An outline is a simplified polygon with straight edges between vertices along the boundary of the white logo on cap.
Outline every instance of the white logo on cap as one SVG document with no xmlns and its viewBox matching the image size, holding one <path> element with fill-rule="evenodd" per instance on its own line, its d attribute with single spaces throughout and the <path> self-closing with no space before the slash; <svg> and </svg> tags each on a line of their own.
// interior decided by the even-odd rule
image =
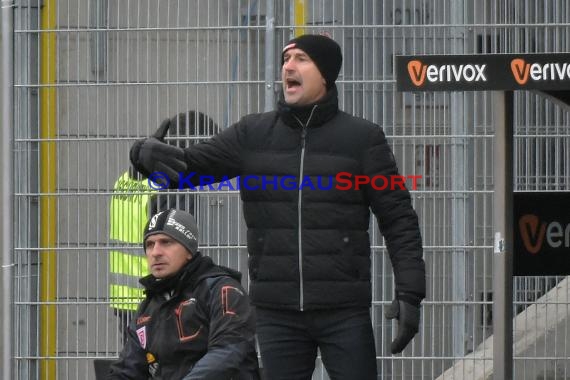
<svg viewBox="0 0 570 380">
<path fill-rule="evenodd" d="M 166 225 L 167 226 L 171 226 L 181 233 L 187 238 L 191 240 L 197 240 L 193 233 L 185 227 L 185 226 L 174 219 L 174 215 L 170 215 L 168 219 Z"/>
<path fill-rule="evenodd" d="M 156 227 L 156 224 L 157 220 L 159 217 L 164 211 L 153 216 L 150 221 L 148 229 L 150 230 Z"/>
</svg>

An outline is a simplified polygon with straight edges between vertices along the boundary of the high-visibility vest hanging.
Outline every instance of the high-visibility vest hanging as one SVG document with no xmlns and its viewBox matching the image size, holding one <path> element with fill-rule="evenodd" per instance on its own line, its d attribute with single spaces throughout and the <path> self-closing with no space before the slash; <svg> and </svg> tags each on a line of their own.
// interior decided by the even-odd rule
<svg viewBox="0 0 570 380">
<path fill-rule="evenodd" d="M 116 309 L 127 310 L 136 310 L 140 301 L 144 298 L 143 291 L 138 282 L 139 278 L 148 275 L 147 261 L 142 248 L 143 230 L 149 217 L 149 207 L 154 191 L 148 184 L 148 179 L 138 180 L 131 177 L 128 171 L 119 177 L 114 186 L 110 209 L 110 241 L 119 248 L 110 251 L 109 276 L 110 287 L 109 292 L 111 307 Z"/>
</svg>

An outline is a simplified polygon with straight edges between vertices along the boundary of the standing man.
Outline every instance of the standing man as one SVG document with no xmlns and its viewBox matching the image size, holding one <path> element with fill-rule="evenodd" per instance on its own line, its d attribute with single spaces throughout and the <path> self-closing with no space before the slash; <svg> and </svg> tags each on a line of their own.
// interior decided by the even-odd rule
<svg viewBox="0 0 570 380">
<path fill-rule="evenodd" d="M 194 219 L 190 213 L 173 208 L 154 215 L 145 226 L 143 246 L 150 274 L 140 280 L 146 295 L 128 329 L 129 336 L 118 361 L 112 365 L 108 379 L 150 379 L 217 380 L 259 380 L 255 342 L 255 321 L 248 296 L 240 284 L 241 274 L 230 269 L 214 265 L 211 259 L 198 253 L 198 229 Z"/>
<path fill-rule="evenodd" d="M 318 348 L 330 379 L 343 380 L 351 379 L 368 380 L 377 379 L 375 346 L 370 316 L 371 296 L 371 267 L 369 229 L 370 209 L 375 214 L 394 268 L 395 298 L 386 317 L 398 319 L 398 332 L 391 348 L 392 353 L 401 352 L 419 330 L 420 302 L 425 296 L 425 268 L 418 220 L 407 189 L 397 186 L 381 190 L 369 183 L 346 187 L 346 178 L 383 176 L 387 178 L 398 175 L 396 162 L 380 126 L 338 110 L 336 82 L 343 58 L 339 45 L 330 38 L 316 35 L 303 35 L 288 42 L 281 53 L 283 97 L 279 102 L 277 111 L 246 116 L 237 123 L 203 144 L 185 149 L 174 148 L 152 138 L 136 142 L 130 150 L 131 162 L 144 176 L 159 171 L 180 179 L 180 184 L 197 184 L 203 174 L 218 180 L 239 176 L 243 179 L 240 188 L 248 231 L 250 295 L 257 309 L 257 331 L 263 367 L 269 379 L 311 379 Z M 342 182 L 336 179 L 339 173 L 343 174 Z M 327 184 L 326 190 L 314 184 Z"/>
</svg>

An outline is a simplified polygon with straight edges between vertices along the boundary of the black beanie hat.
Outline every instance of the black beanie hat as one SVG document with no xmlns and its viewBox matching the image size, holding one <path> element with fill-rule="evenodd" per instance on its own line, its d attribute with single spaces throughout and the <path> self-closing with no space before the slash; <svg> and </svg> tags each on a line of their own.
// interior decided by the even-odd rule
<svg viewBox="0 0 570 380">
<path fill-rule="evenodd" d="M 143 245 L 143 250 L 147 239 L 150 235 L 159 234 L 166 234 L 184 246 L 189 251 L 193 254 L 196 254 L 198 250 L 198 230 L 196 222 L 192 214 L 185 211 L 174 209 L 170 209 L 158 213 L 151 217 L 144 230 Z"/>
<path fill-rule="evenodd" d="M 303 50 L 314 62 L 326 82 L 327 91 L 331 89 L 337 79 L 342 63 L 342 55 L 340 46 L 331 38 L 321 35 L 307 35 L 300 36 L 289 41 L 282 50 L 281 64 L 284 65 L 284 54 L 288 49 L 297 48 Z"/>
</svg>

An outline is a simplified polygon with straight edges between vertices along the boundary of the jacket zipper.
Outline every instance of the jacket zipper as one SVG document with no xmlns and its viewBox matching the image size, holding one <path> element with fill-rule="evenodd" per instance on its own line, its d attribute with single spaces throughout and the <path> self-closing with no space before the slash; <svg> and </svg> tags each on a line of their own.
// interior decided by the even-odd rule
<svg viewBox="0 0 570 380">
<path fill-rule="evenodd" d="M 304 306 L 303 267 L 302 263 L 303 259 L 302 244 L 302 189 L 300 185 L 303 181 L 304 162 L 307 128 L 312 118 L 314 112 L 318 105 L 315 105 L 311 111 L 306 123 L 304 124 L 295 116 L 293 115 L 302 128 L 301 133 L 301 151 L 300 164 L 299 177 L 298 202 L 298 249 L 299 279 L 300 282 L 299 287 L 299 291 L 300 295 L 299 302 L 300 311 L 304 311 Z"/>
</svg>

